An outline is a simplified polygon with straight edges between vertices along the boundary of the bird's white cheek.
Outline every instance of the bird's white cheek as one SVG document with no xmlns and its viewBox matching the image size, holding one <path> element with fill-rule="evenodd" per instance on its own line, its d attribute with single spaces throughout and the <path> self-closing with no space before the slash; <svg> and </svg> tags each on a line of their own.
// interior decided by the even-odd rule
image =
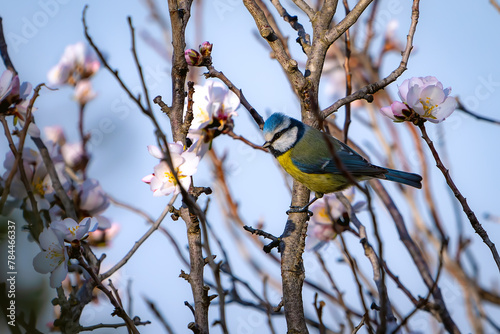
<svg viewBox="0 0 500 334">
<path fill-rule="evenodd" d="M 274 149 L 280 152 L 285 152 L 291 148 L 295 143 L 297 138 L 298 131 L 298 127 L 295 127 L 284 133 L 281 137 L 274 141 L 273 145 L 272 145 Z"/>
</svg>

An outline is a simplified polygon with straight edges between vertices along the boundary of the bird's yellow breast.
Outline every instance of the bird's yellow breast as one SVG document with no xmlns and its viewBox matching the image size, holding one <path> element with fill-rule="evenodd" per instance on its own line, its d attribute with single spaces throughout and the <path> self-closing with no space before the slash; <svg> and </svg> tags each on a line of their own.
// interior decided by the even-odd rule
<svg viewBox="0 0 500 334">
<path fill-rule="evenodd" d="M 336 174 L 329 173 L 313 174 L 305 173 L 295 166 L 291 158 L 291 154 L 292 150 L 288 150 L 288 151 L 277 157 L 277 159 L 280 164 L 285 170 L 288 173 L 295 179 L 303 184 L 312 191 L 323 194 L 340 191 L 346 188 L 350 185 L 344 176 Z"/>
</svg>

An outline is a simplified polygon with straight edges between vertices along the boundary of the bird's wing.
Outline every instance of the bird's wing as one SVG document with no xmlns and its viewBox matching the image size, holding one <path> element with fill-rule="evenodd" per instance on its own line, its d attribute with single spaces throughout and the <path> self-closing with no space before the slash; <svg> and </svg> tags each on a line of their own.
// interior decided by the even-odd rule
<svg viewBox="0 0 500 334">
<path fill-rule="evenodd" d="M 335 150 L 338 157 L 343 163 L 345 169 L 354 176 L 374 176 L 386 173 L 387 169 L 372 165 L 361 156 L 346 145 L 330 136 L 325 137 L 330 141 L 330 146 L 326 143 L 324 134 L 317 130 L 310 128 L 314 131 L 307 131 L 301 141 L 299 141 L 291 154 L 291 158 L 294 165 L 300 170 L 305 173 L 312 174 L 321 174 L 325 173 L 342 174 L 342 172 L 336 164 L 331 151 L 331 147 Z M 309 152 L 306 154 L 301 154 L 301 152 Z"/>
</svg>

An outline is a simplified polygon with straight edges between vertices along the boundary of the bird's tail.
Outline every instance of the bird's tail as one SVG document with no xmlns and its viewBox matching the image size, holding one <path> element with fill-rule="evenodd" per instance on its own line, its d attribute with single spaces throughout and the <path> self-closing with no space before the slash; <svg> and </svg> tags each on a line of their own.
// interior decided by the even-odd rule
<svg viewBox="0 0 500 334">
<path fill-rule="evenodd" d="M 399 170 L 387 169 L 388 172 L 384 175 L 386 179 L 392 181 L 408 185 L 419 189 L 423 186 L 421 184 L 422 178 L 421 176 L 417 174 L 400 171 Z"/>
</svg>

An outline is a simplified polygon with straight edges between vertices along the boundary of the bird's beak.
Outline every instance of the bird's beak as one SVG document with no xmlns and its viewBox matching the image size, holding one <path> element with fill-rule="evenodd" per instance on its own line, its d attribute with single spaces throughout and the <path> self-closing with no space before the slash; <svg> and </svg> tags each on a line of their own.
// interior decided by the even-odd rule
<svg viewBox="0 0 500 334">
<path fill-rule="evenodd" d="M 266 148 L 270 147 L 271 144 L 267 141 L 262 145 L 262 147 L 268 149 Z"/>
</svg>

